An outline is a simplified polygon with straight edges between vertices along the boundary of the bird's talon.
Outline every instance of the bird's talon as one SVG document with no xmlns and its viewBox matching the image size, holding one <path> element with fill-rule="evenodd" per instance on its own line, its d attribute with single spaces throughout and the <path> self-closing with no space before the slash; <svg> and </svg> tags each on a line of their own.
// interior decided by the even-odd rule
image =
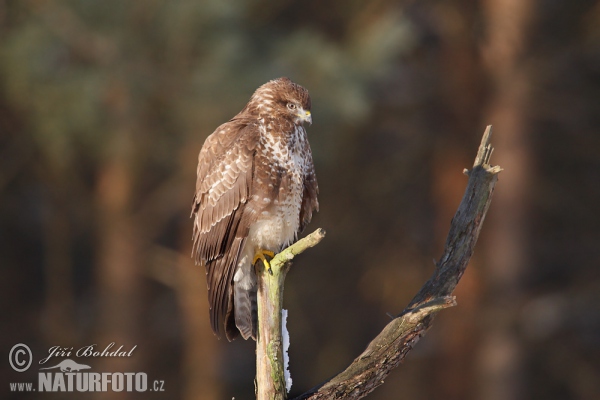
<svg viewBox="0 0 600 400">
<path fill-rule="evenodd" d="M 258 260 L 262 261 L 264 266 L 268 273 L 269 273 L 272 277 L 273 273 L 269 260 L 266 258 L 268 257 L 272 259 L 275 255 L 275 253 L 271 251 L 262 249 L 258 249 L 255 254 L 253 260 L 253 266 Z"/>
</svg>

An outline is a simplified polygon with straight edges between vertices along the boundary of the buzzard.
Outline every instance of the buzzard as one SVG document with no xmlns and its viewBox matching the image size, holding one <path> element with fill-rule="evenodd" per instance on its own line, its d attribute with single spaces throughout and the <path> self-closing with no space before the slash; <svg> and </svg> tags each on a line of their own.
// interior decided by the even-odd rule
<svg viewBox="0 0 600 400">
<path fill-rule="evenodd" d="M 315 175 L 311 151 L 304 126 L 305 122 L 312 123 L 310 95 L 307 90 L 286 78 L 279 78 L 266 83 L 257 89 L 246 106 L 232 119 L 219 127 L 207 138 L 200 152 L 197 170 L 196 190 L 192 205 L 193 229 L 193 255 L 197 264 L 203 264 L 206 268 L 211 327 L 219 338 L 223 332 L 230 342 L 240 334 L 245 339 L 251 337 L 256 341 L 256 302 L 257 280 L 254 265 L 260 259 L 269 270 L 268 258 L 296 240 L 298 235 L 311 220 L 313 211 L 318 209 L 318 187 Z"/>
</svg>

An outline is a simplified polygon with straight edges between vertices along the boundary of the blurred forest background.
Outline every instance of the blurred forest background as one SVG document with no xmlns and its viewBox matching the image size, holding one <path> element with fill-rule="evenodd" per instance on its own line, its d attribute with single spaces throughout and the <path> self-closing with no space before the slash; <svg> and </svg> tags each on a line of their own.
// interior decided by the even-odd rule
<svg viewBox="0 0 600 400">
<path fill-rule="evenodd" d="M 2 328 L 0 335 L 2 398 L 88 398 L 82 394 L 9 394 L 8 382 L 37 381 L 37 362 L 54 345 L 76 348 L 94 343 L 138 346 L 130 359 L 89 359 L 93 371 L 143 371 L 165 382 L 165 393 L 107 393 L 95 398 L 218 399 L 253 399 L 254 342 L 217 340 L 210 331 L 204 271 L 192 263 L 190 206 L 194 190 L 197 155 L 206 136 L 243 108 L 255 88 L 269 80 L 284 75 L 306 87 L 312 95 L 314 124 L 308 129 L 320 185 L 321 209 L 307 229 L 326 228 L 326 240 L 297 259 L 287 279 L 284 305 L 290 312 L 292 395 L 299 394 L 343 369 L 390 320 L 386 313 L 399 313 L 430 275 L 467 182 L 461 171 L 472 164 L 484 126 L 494 124 L 494 163 L 504 167 L 475 255 L 457 290 L 459 306 L 441 313 L 428 334 L 371 399 L 599 399 L 600 389 L 600 2 L 591 0 L 307 1 L 230 0 L 182 1 L 0 0 L 0 289 Z M 34 366 L 24 374 L 15 373 L 6 361 L 11 346 L 23 342 L 33 348 Z"/>
</svg>

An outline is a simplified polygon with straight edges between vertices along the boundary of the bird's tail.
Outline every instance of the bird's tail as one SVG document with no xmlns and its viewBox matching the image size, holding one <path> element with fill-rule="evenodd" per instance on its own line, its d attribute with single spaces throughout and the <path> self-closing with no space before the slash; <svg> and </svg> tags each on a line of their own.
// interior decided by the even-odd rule
<svg viewBox="0 0 600 400">
<path fill-rule="evenodd" d="M 251 337 L 256 341 L 257 335 L 257 287 L 255 277 L 251 276 L 242 278 L 242 281 L 234 283 L 234 304 L 235 324 L 245 340 Z"/>
</svg>

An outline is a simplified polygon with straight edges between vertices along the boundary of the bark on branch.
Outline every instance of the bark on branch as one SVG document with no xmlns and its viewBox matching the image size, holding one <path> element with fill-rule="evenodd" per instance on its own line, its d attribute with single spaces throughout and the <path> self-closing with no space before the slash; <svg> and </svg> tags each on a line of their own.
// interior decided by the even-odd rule
<svg viewBox="0 0 600 400">
<path fill-rule="evenodd" d="M 290 268 L 293 258 L 307 249 L 316 245 L 325 237 L 325 231 L 319 228 L 309 235 L 293 244 L 276 255 L 270 262 L 271 272 L 265 271 L 263 267 L 257 271 L 258 279 L 258 291 L 257 295 L 258 319 L 256 394 L 257 399 L 286 399 L 286 390 L 284 374 L 282 324 L 281 318 L 284 282 L 286 275 Z"/>
<path fill-rule="evenodd" d="M 451 295 L 463 274 L 473 251 L 492 198 L 493 192 L 501 167 L 488 165 L 493 149 L 490 144 L 492 128 L 488 126 L 483 136 L 472 170 L 463 170 L 469 178 L 464 196 L 452 221 L 442 257 L 437 263 L 433 275 L 425 284 L 401 314 L 390 322 L 368 346 L 366 350 L 353 361 L 348 368 L 328 381 L 301 395 L 296 399 L 358 399 L 364 397 L 382 384 L 385 378 L 403 359 L 430 327 L 436 312 L 456 304 L 455 299 Z"/>
<path fill-rule="evenodd" d="M 345 370 L 326 382 L 299 396 L 294 400 L 317 399 L 358 399 L 364 397 L 382 384 L 385 378 L 405 357 L 432 324 L 433 318 L 438 311 L 457 304 L 452 294 L 466 268 L 473 251 L 491 201 L 493 192 L 501 167 L 488 165 L 493 149 L 490 144 L 492 128 L 488 126 L 483 136 L 472 170 L 463 171 L 469 177 L 465 193 L 452 222 L 443 253 L 432 276 L 424 285 L 401 314 L 392 320 L 355 360 Z M 282 297 L 284 280 L 294 256 L 315 245 L 324 237 L 324 231 L 319 229 L 280 253 L 271 262 L 272 274 L 265 271 L 258 271 L 258 311 L 259 331 L 257 345 L 257 399 L 286 399 L 283 361 L 281 319 Z"/>
</svg>

